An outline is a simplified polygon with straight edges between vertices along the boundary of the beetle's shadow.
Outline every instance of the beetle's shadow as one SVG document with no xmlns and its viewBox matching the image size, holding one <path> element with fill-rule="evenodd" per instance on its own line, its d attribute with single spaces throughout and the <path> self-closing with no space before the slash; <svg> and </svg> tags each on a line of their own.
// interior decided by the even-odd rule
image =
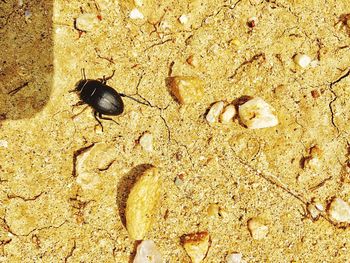
<svg viewBox="0 0 350 263">
<path fill-rule="evenodd" d="M 150 164 L 140 164 L 131 169 L 130 171 L 121 178 L 118 184 L 116 198 L 116 202 L 118 207 L 119 213 L 120 218 L 124 226 L 126 226 L 126 222 L 125 213 L 127 198 L 129 194 L 131 189 L 138 177 L 142 174 L 148 169 L 152 167 L 152 165 Z"/>
<path fill-rule="evenodd" d="M 2 1 L 0 5 L 0 36 L 1 34 L 0 43 L 1 48 L 0 57 L 0 121 L 7 119 L 20 119 L 33 117 L 36 113 L 40 112 L 47 103 L 50 97 L 53 83 L 53 49 L 54 45 L 53 40 L 53 24 L 52 20 L 53 10 L 53 1 L 42 0 L 34 1 L 25 1 L 22 5 L 16 0 L 10 0 L 8 1 Z"/>
</svg>

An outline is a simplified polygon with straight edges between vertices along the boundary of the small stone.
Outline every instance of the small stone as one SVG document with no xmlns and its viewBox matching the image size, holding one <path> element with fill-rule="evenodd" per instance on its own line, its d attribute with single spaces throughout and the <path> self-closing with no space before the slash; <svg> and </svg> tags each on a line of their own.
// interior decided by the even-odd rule
<svg viewBox="0 0 350 263">
<path fill-rule="evenodd" d="M 330 216 L 331 220 L 341 223 L 350 223 L 350 205 L 346 202 L 340 198 L 334 198 L 331 203 L 329 207 L 328 212 Z"/>
<path fill-rule="evenodd" d="M 237 113 L 236 110 L 235 106 L 231 104 L 228 104 L 224 109 L 221 115 L 220 116 L 220 121 L 223 123 L 229 123 L 233 118 L 236 114 Z"/>
<path fill-rule="evenodd" d="M 322 204 L 320 203 L 316 203 L 315 206 L 319 211 L 324 211 L 324 208 Z"/>
<path fill-rule="evenodd" d="M 256 240 L 260 240 L 266 238 L 267 235 L 269 231 L 268 226 L 267 226 L 263 223 L 262 219 L 258 218 L 253 218 L 248 221 L 248 229 L 252 237 Z"/>
<path fill-rule="evenodd" d="M 144 19 L 144 15 L 136 8 L 135 8 L 130 12 L 129 16 L 130 18 L 135 20 L 138 19 Z"/>
<path fill-rule="evenodd" d="M 8 148 L 8 142 L 5 140 L 0 140 L 0 147 L 7 148 Z"/>
<path fill-rule="evenodd" d="M 134 259 L 133 263 L 162 263 L 163 261 L 162 257 L 157 247 L 154 242 L 155 241 L 149 240 L 144 240 L 138 245 L 135 258 Z"/>
<path fill-rule="evenodd" d="M 226 260 L 227 263 L 241 263 L 242 261 L 241 262 L 242 258 L 242 254 L 240 253 L 234 253 L 227 255 Z"/>
<path fill-rule="evenodd" d="M 237 48 L 241 47 L 241 41 L 237 38 L 235 38 L 230 41 L 230 46 L 235 47 L 233 48 Z"/>
<path fill-rule="evenodd" d="M 310 155 L 306 157 L 304 157 L 302 165 L 303 165 L 303 169 L 304 168 L 315 170 L 320 169 L 322 165 L 322 162 L 320 158 L 322 155 L 322 150 L 316 145 L 314 146 L 313 146 L 309 149 L 309 153 Z"/>
<path fill-rule="evenodd" d="M 194 67 L 198 67 L 199 65 L 198 59 L 193 55 L 191 55 L 187 58 L 186 62 L 190 65 Z"/>
<path fill-rule="evenodd" d="M 32 14 L 29 8 L 28 7 L 25 11 L 24 16 L 25 16 L 25 20 L 29 20 L 32 15 Z"/>
<path fill-rule="evenodd" d="M 320 94 L 318 90 L 312 90 L 311 93 L 312 97 L 315 99 L 319 98 L 320 96 Z"/>
<path fill-rule="evenodd" d="M 200 263 L 206 256 L 209 248 L 210 242 L 210 237 L 208 233 L 209 232 L 203 231 L 205 232 L 194 233 L 186 235 L 182 237 L 182 243 L 184 248 L 191 259 L 191 263 Z"/>
<path fill-rule="evenodd" d="M 258 20 L 257 17 L 253 16 L 254 17 L 250 17 L 247 22 L 247 24 L 250 28 L 254 28 L 257 24 Z"/>
<path fill-rule="evenodd" d="M 217 122 L 220 115 L 224 107 L 224 103 L 223 101 L 219 101 L 219 102 L 214 103 L 211 107 L 207 115 L 206 114 L 206 119 L 209 123 L 213 124 L 211 123 Z"/>
<path fill-rule="evenodd" d="M 180 23 L 185 25 L 186 24 L 188 23 L 189 19 L 187 15 L 184 14 L 180 16 L 179 19 Z"/>
<path fill-rule="evenodd" d="M 139 143 L 143 149 L 147 152 L 152 152 L 153 150 L 153 135 L 151 133 L 147 132 L 145 132 L 139 139 Z"/>
<path fill-rule="evenodd" d="M 96 14 L 86 13 L 82 14 L 81 14 L 75 21 L 76 28 L 82 31 L 92 31 L 99 22 L 99 20 Z"/>
<path fill-rule="evenodd" d="M 256 129 L 272 127 L 276 126 L 278 124 L 278 120 L 274 113 L 275 110 L 267 103 L 261 98 L 257 97 L 258 98 L 254 98 L 239 106 L 239 116 L 242 123 L 249 129 Z"/>
<path fill-rule="evenodd" d="M 307 209 L 309 213 L 312 218 L 312 219 L 317 220 L 319 218 L 320 212 L 315 205 L 310 203 L 310 204 L 307 205 Z"/>
<path fill-rule="evenodd" d="M 200 101 L 204 95 L 204 82 L 200 79 L 198 77 L 184 76 L 173 76 L 175 77 L 170 77 L 167 79 L 167 83 L 169 87 L 171 92 L 177 99 L 181 104 L 188 104 L 195 103 Z"/>
<path fill-rule="evenodd" d="M 303 68 L 307 68 L 311 62 L 312 61 L 310 57 L 308 55 L 302 54 L 298 54 L 294 56 L 294 62 L 298 65 Z"/>
<path fill-rule="evenodd" d="M 207 210 L 207 213 L 209 217 L 216 217 L 219 213 L 219 206 L 216 204 L 210 204 Z"/>
<path fill-rule="evenodd" d="M 181 173 L 177 175 L 174 181 L 174 182 L 177 187 L 181 187 L 179 186 L 183 185 L 184 181 L 184 173 Z"/>
</svg>

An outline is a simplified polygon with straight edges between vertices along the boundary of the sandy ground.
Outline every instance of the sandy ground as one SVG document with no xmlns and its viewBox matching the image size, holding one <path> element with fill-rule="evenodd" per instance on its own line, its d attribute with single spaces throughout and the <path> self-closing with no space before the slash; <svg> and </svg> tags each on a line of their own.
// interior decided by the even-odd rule
<svg viewBox="0 0 350 263">
<path fill-rule="evenodd" d="M 145 18 L 136 20 L 128 18 L 135 5 L 133 1 L 22 1 L 1 0 L 0 5 L 0 117 L 0 202 L 0 262 L 132 262 L 136 242 L 130 239 L 122 221 L 126 194 L 136 174 L 146 164 L 156 165 L 160 169 L 163 191 L 160 205 L 147 238 L 155 241 L 166 262 L 191 262 L 180 242 L 181 235 L 208 230 L 212 241 L 205 262 L 224 262 L 228 253 L 239 252 L 247 262 L 350 262 L 349 229 L 346 224 L 338 224 L 329 218 L 327 206 L 334 196 L 350 201 L 349 143 L 350 99 L 350 30 L 344 21 L 338 23 L 342 15 L 350 12 L 350 4 L 348 0 L 214 1 L 207 0 L 163 1 L 144 0 L 139 10 Z M 104 132 L 100 130 L 88 106 L 73 107 L 79 100 L 77 94 L 70 92 L 80 78 L 83 67 L 88 78 L 94 79 L 117 72 L 108 84 L 121 92 L 146 99 L 153 107 L 148 107 L 124 98 L 125 109 L 122 115 L 113 118 L 117 123 L 103 120 Z M 235 121 L 229 124 L 216 123 L 210 126 L 205 119 L 205 113 L 212 103 L 221 100 L 231 102 L 245 95 L 262 98 L 276 109 L 280 124 L 272 128 L 249 130 Z M 172 68 L 172 75 L 199 76 L 205 83 L 205 96 L 197 104 L 181 105 L 171 96 L 165 82 Z M 260 240 L 253 239 L 247 227 L 248 219 L 260 217 L 268 228 L 268 235 Z M 73 22 L 83 14 L 91 14 L 95 18 L 86 33 L 77 30 Z M 297 67 L 292 57 L 299 53 L 307 54 L 318 63 L 305 69 Z M 138 143 L 139 137 L 147 131 L 153 134 L 154 148 L 152 152 L 145 152 Z M 321 150 L 316 167 L 305 165 L 310 155 L 310 148 L 316 145 Z M 320 203 L 324 208 L 319 217 L 312 218 L 307 208 L 308 203 Z M 225 213 L 211 217 L 207 216 L 207 207 L 216 202 Z M 186 61 L 192 54 L 199 65 L 191 66 Z M 250 17 L 256 17 L 256 25 L 250 28 L 247 22 Z M 187 15 L 189 19 L 185 25 L 178 20 L 181 15 Z M 173 181 L 180 175 L 184 178 L 180 184 Z"/>
</svg>

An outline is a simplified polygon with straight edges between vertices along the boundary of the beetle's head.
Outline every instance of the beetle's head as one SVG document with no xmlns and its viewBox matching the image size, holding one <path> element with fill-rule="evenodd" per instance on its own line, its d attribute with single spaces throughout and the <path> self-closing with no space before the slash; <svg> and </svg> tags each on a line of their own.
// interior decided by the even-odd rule
<svg viewBox="0 0 350 263">
<path fill-rule="evenodd" d="M 80 93 L 88 81 L 89 80 L 83 79 L 78 82 L 77 83 L 75 86 L 75 91 Z"/>
</svg>

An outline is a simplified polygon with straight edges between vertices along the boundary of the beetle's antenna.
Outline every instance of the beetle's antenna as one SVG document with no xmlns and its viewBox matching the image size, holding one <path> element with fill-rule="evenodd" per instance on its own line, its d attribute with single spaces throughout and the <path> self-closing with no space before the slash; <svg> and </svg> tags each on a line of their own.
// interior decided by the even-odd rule
<svg viewBox="0 0 350 263">
<path fill-rule="evenodd" d="M 85 69 L 86 68 L 82 68 L 81 72 L 82 70 L 81 74 L 82 72 L 82 75 L 83 79 L 86 80 Z"/>
<path fill-rule="evenodd" d="M 152 108 L 152 106 L 148 101 L 147 103 L 145 102 L 140 101 L 133 97 L 120 93 L 119 94 L 121 97 L 125 97 L 135 101 L 139 103 L 147 106 L 151 106 Z"/>
</svg>

